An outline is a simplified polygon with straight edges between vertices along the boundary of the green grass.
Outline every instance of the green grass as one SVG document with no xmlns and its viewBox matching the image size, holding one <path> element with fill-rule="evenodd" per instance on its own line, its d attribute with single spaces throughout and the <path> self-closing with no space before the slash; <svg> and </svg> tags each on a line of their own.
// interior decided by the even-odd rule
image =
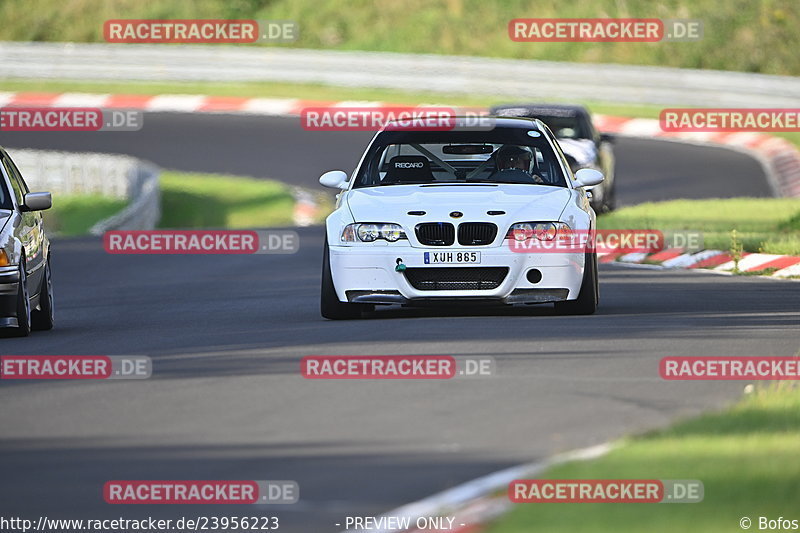
<svg viewBox="0 0 800 533">
<path fill-rule="evenodd" d="M 162 218 L 158 227 L 191 229 L 208 228 L 235 229 L 241 228 L 289 226 L 293 224 L 294 199 L 288 186 L 276 181 L 212 174 L 199 174 L 165 171 L 161 175 Z M 53 208 L 44 212 L 46 228 L 52 235 L 71 236 L 85 235 L 94 224 L 115 214 L 125 207 L 126 201 L 97 196 L 70 196 L 54 195 Z"/>
<path fill-rule="evenodd" d="M 291 225 L 294 202 L 290 189 L 280 182 L 222 175 L 182 173 L 168 171 L 161 173 L 162 217 L 159 226 L 163 228 L 225 228 L 229 229 Z"/>
<path fill-rule="evenodd" d="M 728 250 L 731 244 L 730 233 L 734 228 L 745 251 L 781 254 L 800 255 L 800 199 L 744 198 L 733 199 L 679 200 L 660 202 L 650 202 L 623 208 L 598 218 L 598 229 L 646 229 L 669 230 L 694 230 L 703 232 L 705 248 Z"/>
<path fill-rule="evenodd" d="M 488 529 L 487 533 L 528 533 L 534 531 L 542 533 L 614 533 L 645 530 L 650 533 L 700 532 L 707 533 L 730 533 L 739 530 L 739 519 L 745 515 L 753 520 L 752 530 L 758 530 L 758 517 L 799 519 L 797 504 L 800 498 L 800 390 L 794 384 L 786 383 L 757 389 L 731 409 L 686 421 L 665 430 L 626 440 L 606 456 L 591 461 L 570 463 L 550 469 L 543 478 L 552 479 L 699 479 L 705 484 L 704 502 L 691 504 L 518 504 Z"/>
<path fill-rule="evenodd" d="M 66 2 L 51 0 L 4 0 L 0 6 L 0 19 L 15 22 L 0 26 L 0 40 L 70 41 L 101 41 L 103 20 L 114 18 L 247 18 L 297 21 L 300 25 L 300 39 L 291 46 L 308 48 L 472 55 L 567 61 L 638 64 L 746 71 L 793 75 L 800 75 L 800 56 L 795 53 L 800 43 L 800 10 L 795 0 L 730 0 L 726 2 L 707 0 L 663 0 L 657 4 L 647 0 L 597 0 L 590 2 L 579 0 L 505 0 L 501 2 L 487 2 L 480 0 L 406 0 L 402 2 L 379 0 L 199 0 L 192 2 L 173 0 L 73 0 Z M 704 21 L 704 38 L 699 42 L 672 43 L 516 43 L 507 36 L 507 25 L 512 18 L 627 17 L 696 18 Z"/>
<path fill-rule="evenodd" d="M 53 235 L 70 236 L 85 235 L 92 226 L 98 222 L 113 215 L 125 207 L 126 201 L 96 195 L 86 196 L 53 195 L 53 207 L 43 212 L 45 226 L 48 232 Z"/>
</svg>

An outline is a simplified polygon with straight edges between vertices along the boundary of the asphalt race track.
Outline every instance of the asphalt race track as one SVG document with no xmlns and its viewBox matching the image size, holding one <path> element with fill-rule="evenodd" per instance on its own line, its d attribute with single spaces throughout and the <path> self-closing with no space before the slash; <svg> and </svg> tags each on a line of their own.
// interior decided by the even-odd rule
<svg viewBox="0 0 800 533">
<path fill-rule="evenodd" d="M 213 172 L 273 178 L 297 185 L 320 187 L 316 179 L 324 172 L 333 169 L 352 171 L 373 134 L 369 132 L 313 132 L 302 130 L 298 117 L 265 117 L 238 115 L 150 113 L 145 115 L 143 129 L 137 132 L 8 132 L 0 135 L 0 146 L 78 151 L 91 151 L 128 154 L 151 161 L 165 168 L 199 172 Z M 616 142 L 617 171 L 620 176 L 619 200 L 623 204 L 678 198 L 704 198 L 746 196 L 771 196 L 760 166 L 754 159 L 726 148 L 679 144 L 661 140 L 621 139 Z"/>
<path fill-rule="evenodd" d="M 116 256 L 105 254 L 98 239 L 60 240 L 54 244 L 53 263 L 58 322 L 55 330 L 20 339 L 0 339 L 3 355 L 151 355 L 155 374 L 147 381 L 52 382 L 1 382 L 0 392 L 0 500 L 5 516 L 69 518 L 240 516 L 274 513 L 281 518 L 280 530 L 293 533 L 337 532 L 346 515 L 373 516 L 489 472 L 668 423 L 675 418 L 722 406 L 741 395 L 741 382 L 665 382 L 658 377 L 658 362 L 663 356 L 722 355 L 790 356 L 797 352 L 800 284 L 759 278 L 734 278 L 703 273 L 601 267 L 601 308 L 591 317 L 557 317 L 546 307 L 492 311 L 466 308 L 440 314 L 430 310 L 385 310 L 361 321 L 329 322 L 318 317 L 318 293 L 323 233 L 320 228 L 300 228 L 301 248 L 296 255 L 208 256 Z M 147 115 L 144 133 L 64 134 L 6 135 L 0 141 L 3 145 L 132 153 L 173 168 L 273 177 L 312 186 L 321 170 L 352 167 L 370 134 L 307 134 L 289 119 L 219 116 Z M 660 198 L 765 195 L 770 193 L 758 163 L 735 151 L 662 142 L 620 139 L 617 146 L 619 195 L 623 204 Z M 111 506 L 102 501 L 102 484 L 113 479 L 292 479 L 300 483 L 300 503 L 273 507 Z M 299 358 L 314 354 L 492 355 L 497 359 L 498 376 L 444 381 L 315 381 L 299 377 Z"/>
</svg>

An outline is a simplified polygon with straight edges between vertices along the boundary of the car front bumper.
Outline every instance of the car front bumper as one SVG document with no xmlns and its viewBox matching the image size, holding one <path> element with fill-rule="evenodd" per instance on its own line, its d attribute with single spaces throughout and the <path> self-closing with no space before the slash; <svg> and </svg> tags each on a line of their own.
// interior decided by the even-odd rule
<svg viewBox="0 0 800 533">
<path fill-rule="evenodd" d="M 374 246 L 330 246 L 331 273 L 339 301 L 353 303 L 417 305 L 464 302 L 506 304 L 533 304 L 577 299 L 581 287 L 585 257 L 584 253 L 516 253 L 505 245 L 498 247 L 457 247 L 447 248 L 433 247 L 419 248 L 404 246 L 374 244 Z M 481 289 L 422 290 L 413 286 L 405 272 L 395 270 L 399 259 L 407 269 L 439 268 L 462 269 L 493 267 L 506 267 L 509 271 L 495 288 Z M 481 264 L 467 265 L 424 264 L 424 252 L 458 252 L 478 250 L 481 254 Z M 541 280 L 533 284 L 526 276 L 532 268 L 541 272 Z"/>
<path fill-rule="evenodd" d="M 19 279 L 20 279 L 18 266 L 12 265 L 13 266 L 0 267 L 0 327 L 11 325 L 16 325 L 17 298 L 19 287 Z M 13 318 L 13 323 L 7 322 Z"/>
</svg>

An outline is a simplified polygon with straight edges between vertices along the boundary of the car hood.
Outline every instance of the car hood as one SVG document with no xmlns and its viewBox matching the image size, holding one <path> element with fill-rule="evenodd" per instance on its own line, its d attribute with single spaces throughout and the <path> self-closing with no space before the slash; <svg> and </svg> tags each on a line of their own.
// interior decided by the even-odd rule
<svg viewBox="0 0 800 533">
<path fill-rule="evenodd" d="M 593 141 L 586 139 L 559 139 L 558 141 L 565 155 L 573 157 L 579 166 L 588 166 L 593 164 L 597 157 L 596 147 Z"/>
<path fill-rule="evenodd" d="M 445 186 L 395 185 L 355 189 L 347 192 L 346 201 L 355 222 L 390 222 L 402 224 L 409 228 L 420 222 L 445 221 L 463 222 L 470 221 L 492 221 L 502 227 L 520 221 L 558 221 L 573 193 L 572 189 L 550 186 L 505 184 L 495 185 L 462 185 Z M 463 213 L 462 217 L 456 219 L 449 216 L 454 210 Z M 424 215 L 409 215 L 408 211 L 425 211 Z M 504 211 L 502 215 L 488 215 L 486 211 Z"/>
</svg>

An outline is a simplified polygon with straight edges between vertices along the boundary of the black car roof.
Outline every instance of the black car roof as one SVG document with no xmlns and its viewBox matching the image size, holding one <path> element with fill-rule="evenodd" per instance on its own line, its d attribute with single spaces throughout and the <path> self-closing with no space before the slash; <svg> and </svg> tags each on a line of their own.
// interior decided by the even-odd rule
<svg viewBox="0 0 800 533">
<path fill-rule="evenodd" d="M 529 117 L 497 117 L 490 115 L 487 117 L 494 121 L 494 128 L 501 128 L 528 129 L 534 128 L 540 131 L 544 131 L 545 125 L 537 119 Z M 470 117 L 454 116 L 454 120 L 465 119 L 474 120 L 474 117 Z M 385 123 L 388 124 L 395 122 L 404 122 L 401 120 L 392 120 Z M 386 125 L 384 125 L 384 130 L 385 132 Z"/>
<path fill-rule="evenodd" d="M 551 116 L 555 117 L 562 116 L 568 117 L 581 116 L 588 116 L 589 112 L 586 108 L 580 105 L 568 104 L 548 104 L 526 103 L 521 103 L 517 104 L 505 104 L 492 107 L 491 110 L 495 114 L 500 111 L 515 109 L 525 110 L 524 112 L 532 115 Z"/>
</svg>

